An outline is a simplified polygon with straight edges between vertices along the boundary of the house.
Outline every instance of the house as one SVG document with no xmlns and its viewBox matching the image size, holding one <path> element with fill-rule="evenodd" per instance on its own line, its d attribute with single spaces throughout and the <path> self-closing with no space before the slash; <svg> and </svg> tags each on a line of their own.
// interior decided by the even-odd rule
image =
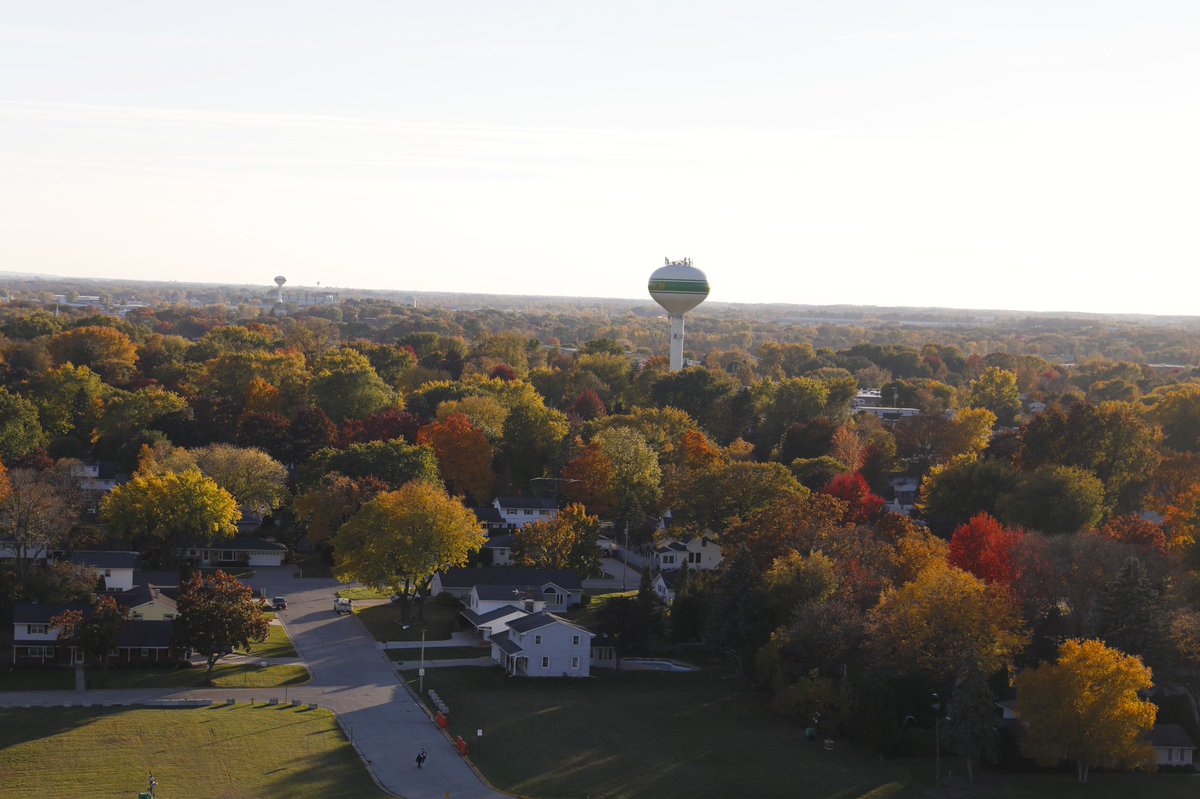
<svg viewBox="0 0 1200 799">
<path fill-rule="evenodd" d="M 1193 765 L 1194 754 L 1196 746 L 1182 726 L 1175 724 L 1157 724 L 1152 730 L 1149 737 L 1155 752 L 1156 764 L 1161 767 L 1166 766 L 1185 767 Z"/>
<path fill-rule="evenodd" d="M 879 407 L 882 403 L 882 391 L 877 388 L 859 389 L 851 404 L 852 411 L 867 407 Z"/>
<path fill-rule="evenodd" d="M 667 605 L 671 604 L 675 600 L 678 584 L 683 571 L 679 570 L 672 570 L 670 571 L 660 571 L 655 577 L 652 583 L 652 587 L 656 594 L 663 603 Z"/>
<path fill-rule="evenodd" d="M 893 496 L 893 500 L 888 507 L 889 511 L 909 515 L 919 498 L 920 478 L 909 476 L 897 476 L 890 479 L 890 486 Z"/>
<path fill-rule="evenodd" d="M 71 563 L 91 569 L 99 577 L 104 577 L 106 592 L 127 591 L 133 588 L 133 575 L 140 553 L 128 551 L 75 551 L 68 558 Z"/>
<path fill-rule="evenodd" d="M 77 479 L 77 484 L 84 496 L 86 504 L 85 512 L 93 516 L 98 512 L 100 503 L 105 495 L 119 485 L 128 480 L 128 475 L 121 473 L 117 463 L 108 461 L 87 461 L 73 464 L 69 473 Z"/>
<path fill-rule="evenodd" d="M 492 535 L 484 545 L 484 549 L 489 552 L 492 566 L 512 566 L 512 550 L 516 536 L 512 534 Z"/>
<path fill-rule="evenodd" d="M 509 622 L 507 629 L 492 636 L 492 658 L 503 667 L 510 676 L 549 677 L 586 677 L 590 675 L 591 642 L 595 635 L 586 629 L 545 611 L 527 615 Z"/>
<path fill-rule="evenodd" d="M 14 608 L 13 662 L 17 664 L 28 663 L 72 665 L 84 664 L 87 660 L 85 653 L 77 646 L 59 644 L 60 630 L 49 625 L 52 618 L 67 610 L 80 610 L 86 615 L 91 612 L 91 605 L 47 605 L 32 603 L 18 603 Z M 172 645 L 174 622 L 165 620 L 151 621 L 131 621 L 125 624 L 116 646 L 109 652 L 109 663 L 138 663 L 173 662 L 178 659 Z"/>
<path fill-rule="evenodd" d="M 497 508 L 492 506 L 470 508 L 489 537 L 510 532 L 513 528 Z"/>
<path fill-rule="evenodd" d="M 914 408 L 903 408 L 862 406 L 854 409 L 854 413 L 866 413 L 876 416 L 885 421 L 897 421 L 903 418 L 913 417 L 921 415 L 920 409 Z"/>
<path fill-rule="evenodd" d="M 179 614 L 173 589 L 170 593 L 160 587 L 148 584 L 141 584 L 128 591 L 123 592 L 116 597 L 118 604 L 129 608 L 131 620 L 162 621 L 171 621 Z"/>
<path fill-rule="evenodd" d="M 558 503 L 556 499 L 523 497 L 496 497 L 493 502 L 493 506 L 508 525 L 514 528 L 522 527 L 533 521 L 547 521 L 556 517 L 558 513 Z"/>
<path fill-rule="evenodd" d="M 431 587 L 433 597 L 448 593 L 462 601 L 478 614 L 521 599 L 534 599 L 544 602 L 547 609 L 561 611 L 582 602 L 582 584 L 576 572 L 569 570 L 532 569 L 509 567 L 488 568 L 451 568 L 434 576 Z"/>
<path fill-rule="evenodd" d="M 40 544 L 29 544 L 24 547 L 24 557 L 29 561 L 46 561 L 53 553 L 44 542 Z M 10 540 L 0 540 L 0 560 L 16 560 L 20 554 L 20 547 L 16 541 Z"/>
<path fill-rule="evenodd" d="M 184 556 L 204 566 L 241 565 L 256 567 L 282 566 L 288 550 L 285 545 L 254 536 L 237 536 L 230 539 L 221 540 L 206 544 L 195 542 L 187 545 L 183 551 Z"/>
<path fill-rule="evenodd" d="M 662 539 L 652 552 L 652 564 L 660 570 L 667 571 L 679 569 L 686 563 L 692 569 L 715 570 L 723 560 L 721 548 L 715 541 L 707 536 L 697 535 L 682 540 L 670 538 Z"/>
</svg>

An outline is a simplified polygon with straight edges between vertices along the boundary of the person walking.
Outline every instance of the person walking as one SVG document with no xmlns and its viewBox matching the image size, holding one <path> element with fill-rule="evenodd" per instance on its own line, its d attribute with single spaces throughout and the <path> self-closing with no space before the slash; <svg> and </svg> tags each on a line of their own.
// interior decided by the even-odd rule
<svg viewBox="0 0 1200 799">
<path fill-rule="evenodd" d="M 423 765 L 427 758 L 427 753 L 423 748 L 416 757 L 415 761 L 418 769 L 422 769 Z"/>
</svg>

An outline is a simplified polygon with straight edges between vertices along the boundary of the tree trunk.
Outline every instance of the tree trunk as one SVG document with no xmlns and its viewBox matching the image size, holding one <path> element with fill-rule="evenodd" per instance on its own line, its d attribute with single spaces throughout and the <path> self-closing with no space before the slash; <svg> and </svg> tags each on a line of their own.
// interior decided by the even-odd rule
<svg viewBox="0 0 1200 799">
<path fill-rule="evenodd" d="M 1077 761 L 1078 781 L 1082 784 L 1087 784 L 1088 773 L 1090 765 L 1081 761 Z"/>
<path fill-rule="evenodd" d="M 211 683 L 211 676 L 216 662 L 220 656 L 219 654 L 210 654 L 207 659 L 206 683 Z"/>
<path fill-rule="evenodd" d="M 969 782 L 973 783 L 974 780 L 973 775 L 973 758 L 969 754 L 966 758 L 966 768 Z"/>
</svg>

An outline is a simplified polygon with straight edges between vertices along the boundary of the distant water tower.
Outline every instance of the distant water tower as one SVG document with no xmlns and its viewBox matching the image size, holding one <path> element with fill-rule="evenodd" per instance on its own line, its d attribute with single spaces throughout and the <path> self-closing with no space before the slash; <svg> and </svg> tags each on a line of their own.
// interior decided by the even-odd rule
<svg viewBox="0 0 1200 799">
<path fill-rule="evenodd" d="M 692 266 L 690 257 L 678 261 L 665 260 L 665 264 L 651 275 L 648 286 L 651 297 L 668 312 L 671 326 L 670 359 L 670 372 L 680 371 L 683 365 L 684 315 L 705 300 L 711 290 L 704 272 Z"/>
<path fill-rule="evenodd" d="M 275 277 L 274 280 L 277 286 L 277 291 L 276 302 L 281 305 L 283 304 L 283 286 L 286 282 L 286 277 L 281 275 Z"/>
</svg>

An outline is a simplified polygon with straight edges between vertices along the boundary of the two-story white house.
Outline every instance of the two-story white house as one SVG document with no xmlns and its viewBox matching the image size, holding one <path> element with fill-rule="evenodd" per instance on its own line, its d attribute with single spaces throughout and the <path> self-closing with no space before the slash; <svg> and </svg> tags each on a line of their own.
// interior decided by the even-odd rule
<svg viewBox="0 0 1200 799">
<path fill-rule="evenodd" d="M 496 497 L 493 502 L 493 506 L 508 525 L 514 528 L 519 528 L 535 521 L 549 521 L 557 516 L 559 509 L 557 500 L 546 498 L 520 497 Z"/>
<path fill-rule="evenodd" d="M 515 541 L 515 534 L 501 534 L 499 535 L 492 535 L 484 545 L 484 549 L 488 552 L 493 566 L 509 566 L 513 564 L 512 552 Z"/>
<path fill-rule="evenodd" d="M 465 609 L 460 613 L 474 629 L 479 632 L 483 641 L 488 641 L 497 633 L 506 630 L 509 622 L 542 609 L 528 607 L 534 603 L 515 603 L 503 605 L 483 613 L 477 613 L 470 609 Z"/>
<path fill-rule="evenodd" d="M 71 563 L 89 568 L 96 576 L 104 578 L 106 592 L 129 591 L 134 585 L 133 577 L 140 553 L 129 551 L 75 551 L 68 557 Z"/>
<path fill-rule="evenodd" d="M 492 658 L 511 676 L 546 677 L 590 677 L 591 644 L 594 634 L 587 630 L 551 613 L 539 612 L 510 621 L 506 630 L 492 634 Z"/>
<path fill-rule="evenodd" d="M 660 541 L 652 552 L 652 564 L 661 571 L 670 571 L 680 569 L 686 564 L 690 569 L 711 570 L 717 569 L 723 560 L 723 554 L 720 546 L 708 536 L 699 535 L 681 539 L 667 538 Z"/>
</svg>

